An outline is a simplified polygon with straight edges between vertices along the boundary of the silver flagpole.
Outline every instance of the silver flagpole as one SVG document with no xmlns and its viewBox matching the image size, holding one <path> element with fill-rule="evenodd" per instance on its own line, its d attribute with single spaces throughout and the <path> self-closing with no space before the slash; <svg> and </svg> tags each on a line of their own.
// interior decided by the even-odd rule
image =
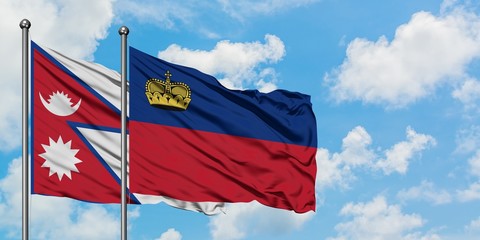
<svg viewBox="0 0 480 240">
<path fill-rule="evenodd" d="M 127 60 L 126 56 L 127 52 L 127 37 L 129 30 L 126 26 L 122 26 L 119 30 L 119 33 L 121 37 L 121 240 L 127 240 L 127 200 L 126 196 L 127 192 L 127 136 L 126 132 L 127 110 L 127 81 L 126 77 L 127 71 Z"/>
<path fill-rule="evenodd" d="M 29 103 L 28 90 L 29 64 L 29 29 L 31 25 L 30 21 L 27 19 L 22 19 L 19 25 L 22 30 L 22 240 L 28 240 L 29 236 L 29 173 L 28 150 L 28 107 Z"/>
</svg>

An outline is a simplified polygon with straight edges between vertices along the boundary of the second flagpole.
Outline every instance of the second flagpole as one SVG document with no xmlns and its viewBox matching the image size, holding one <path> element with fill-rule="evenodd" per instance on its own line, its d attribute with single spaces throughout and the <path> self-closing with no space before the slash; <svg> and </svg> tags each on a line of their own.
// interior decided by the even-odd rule
<svg viewBox="0 0 480 240">
<path fill-rule="evenodd" d="M 127 174 L 127 135 L 126 131 L 127 111 L 127 81 L 126 77 L 127 71 L 127 37 L 129 30 L 126 26 L 122 26 L 119 30 L 119 33 L 121 37 L 121 240 L 127 240 Z"/>
</svg>

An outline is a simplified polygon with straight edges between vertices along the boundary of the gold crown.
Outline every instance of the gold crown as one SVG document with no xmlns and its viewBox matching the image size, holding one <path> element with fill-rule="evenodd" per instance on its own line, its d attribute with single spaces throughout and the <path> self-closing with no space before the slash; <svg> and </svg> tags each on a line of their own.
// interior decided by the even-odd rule
<svg viewBox="0 0 480 240">
<path fill-rule="evenodd" d="M 166 74 L 165 72 L 166 79 L 165 81 L 153 78 L 148 80 L 145 85 L 146 91 L 145 93 L 150 104 L 150 105 L 155 106 L 162 107 L 170 109 L 177 109 L 186 110 L 191 100 L 191 91 L 188 85 L 184 83 L 180 82 L 170 82 L 170 77 L 173 75 L 167 70 Z"/>
</svg>

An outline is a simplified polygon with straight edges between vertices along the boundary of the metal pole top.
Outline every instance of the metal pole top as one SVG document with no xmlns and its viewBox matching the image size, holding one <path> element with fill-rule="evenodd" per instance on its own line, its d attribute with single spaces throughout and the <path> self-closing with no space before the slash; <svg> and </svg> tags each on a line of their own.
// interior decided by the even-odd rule
<svg viewBox="0 0 480 240">
<path fill-rule="evenodd" d="M 129 29 L 127 28 L 129 27 L 123 26 L 119 28 L 119 31 L 118 31 L 120 35 L 128 35 L 129 33 Z"/>
<path fill-rule="evenodd" d="M 23 19 L 19 24 L 20 28 L 22 29 L 27 28 L 28 30 L 31 26 L 31 24 L 29 20 L 27 19 Z M 127 30 L 128 32 L 128 29 Z"/>
</svg>

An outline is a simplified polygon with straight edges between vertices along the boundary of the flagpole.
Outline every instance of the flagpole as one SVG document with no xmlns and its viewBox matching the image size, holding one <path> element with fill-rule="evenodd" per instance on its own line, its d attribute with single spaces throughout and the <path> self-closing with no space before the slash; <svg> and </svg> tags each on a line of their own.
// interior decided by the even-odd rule
<svg viewBox="0 0 480 240">
<path fill-rule="evenodd" d="M 126 199 L 127 187 L 127 136 L 126 132 L 127 110 L 127 81 L 126 77 L 127 69 L 127 60 L 126 56 L 127 52 L 127 37 L 129 30 L 126 26 L 122 26 L 119 30 L 119 33 L 121 37 L 121 240 L 127 240 L 127 203 Z"/>
<path fill-rule="evenodd" d="M 28 150 L 28 92 L 29 60 L 28 56 L 29 50 L 29 29 L 31 25 L 30 21 L 27 19 L 22 19 L 19 25 L 22 30 L 22 240 L 28 240 L 29 236 L 29 173 Z"/>
</svg>

